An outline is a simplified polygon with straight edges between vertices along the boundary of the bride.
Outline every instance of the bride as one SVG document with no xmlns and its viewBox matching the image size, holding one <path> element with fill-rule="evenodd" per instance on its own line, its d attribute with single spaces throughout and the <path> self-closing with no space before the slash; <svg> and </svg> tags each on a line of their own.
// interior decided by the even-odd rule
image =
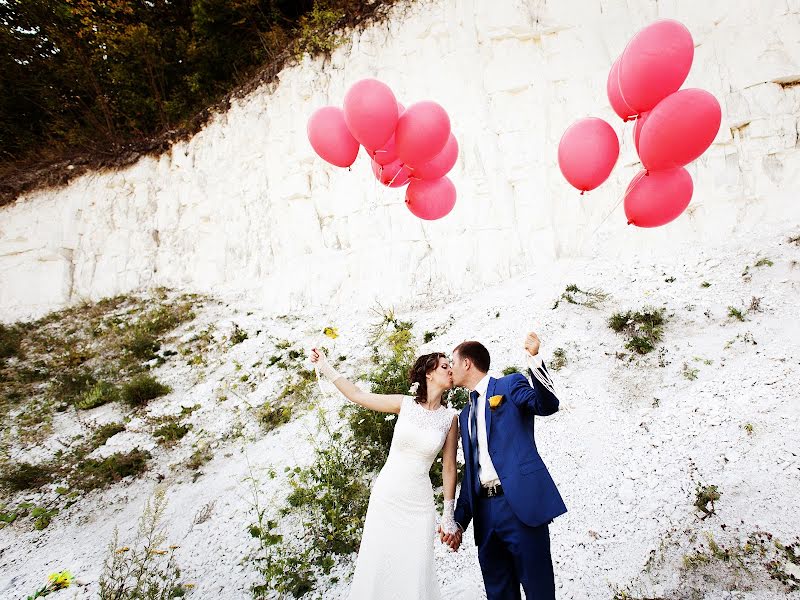
<svg viewBox="0 0 800 600">
<path fill-rule="evenodd" d="M 351 401 L 372 410 L 399 415 L 387 460 L 372 488 L 354 575 L 348 600 L 437 600 L 441 597 L 434 571 L 435 506 L 429 471 L 434 460 L 443 448 L 444 508 L 440 527 L 446 533 L 453 533 L 459 529 L 453 518 L 457 472 L 456 467 L 456 453 L 458 441 L 458 412 L 442 403 L 443 393 L 453 387 L 451 365 L 442 352 L 419 356 L 410 374 L 412 396 L 399 394 L 376 394 L 363 391 L 335 371 L 321 350 L 313 348 L 310 361 L 317 364 L 319 371 Z"/>
</svg>

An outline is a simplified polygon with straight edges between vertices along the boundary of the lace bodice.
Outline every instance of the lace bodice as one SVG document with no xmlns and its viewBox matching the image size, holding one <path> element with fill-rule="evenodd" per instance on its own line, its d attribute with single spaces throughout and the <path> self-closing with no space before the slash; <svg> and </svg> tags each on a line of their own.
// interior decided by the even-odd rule
<svg viewBox="0 0 800 600">
<path fill-rule="evenodd" d="M 402 403 L 397 424 L 393 436 L 387 465 L 400 462 L 417 467 L 421 471 L 427 473 L 432 463 L 440 452 L 457 411 L 444 406 L 434 411 L 429 410 L 416 403 L 413 397 L 406 396 Z"/>
</svg>

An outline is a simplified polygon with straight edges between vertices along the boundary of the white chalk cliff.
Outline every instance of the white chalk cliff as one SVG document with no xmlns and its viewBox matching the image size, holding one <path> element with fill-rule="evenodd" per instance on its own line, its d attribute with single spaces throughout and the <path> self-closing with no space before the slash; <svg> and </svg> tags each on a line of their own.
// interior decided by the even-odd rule
<svg viewBox="0 0 800 600">
<path fill-rule="evenodd" d="M 0 210 L 0 319 L 31 317 L 74 302 L 159 285 L 180 289 L 241 295 L 275 311 L 380 301 L 409 306 L 433 294 L 442 297 L 509 278 L 565 256 L 592 255 L 592 244 L 604 238 L 604 252 L 664 254 L 676 240 L 711 246 L 762 223 L 796 221 L 800 211 L 795 192 L 800 186 L 800 0 L 729 1 L 517 0 L 426 0 L 396 7 L 391 20 L 351 35 L 330 60 L 307 60 L 282 72 L 276 84 L 262 87 L 219 116 L 187 143 L 118 171 L 86 174 L 63 188 L 35 191 Z M 689 167 L 696 189 L 689 210 L 676 222 L 658 230 L 639 230 L 626 225 L 621 206 L 603 223 L 639 167 L 631 139 L 632 123 L 623 125 L 613 113 L 604 94 L 608 68 L 638 29 L 661 17 L 680 19 L 691 31 L 696 45 L 694 63 L 685 87 L 703 87 L 718 97 L 723 109 L 722 127 L 710 150 Z M 307 117 L 320 105 L 341 103 L 348 86 L 366 76 L 389 83 L 403 104 L 431 98 L 448 109 L 462 152 L 452 174 L 459 196 L 454 212 L 436 223 L 420 222 L 404 207 L 404 191 L 379 188 L 362 153 L 351 171 L 330 167 L 314 154 L 306 138 Z M 591 115 L 607 118 L 621 135 L 622 151 L 613 175 L 601 188 L 581 198 L 561 177 L 555 155 L 561 134 L 573 120 Z"/>
</svg>

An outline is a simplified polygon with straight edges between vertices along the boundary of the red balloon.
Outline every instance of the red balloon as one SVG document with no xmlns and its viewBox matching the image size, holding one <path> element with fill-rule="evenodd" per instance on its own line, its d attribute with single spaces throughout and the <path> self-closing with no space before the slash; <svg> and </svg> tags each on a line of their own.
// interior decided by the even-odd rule
<svg viewBox="0 0 800 600">
<path fill-rule="evenodd" d="M 432 159 L 443 149 L 449 138 L 450 132 L 450 120 L 445 110 L 439 104 L 429 101 L 423 101 L 409 106 L 398 120 L 395 134 L 397 153 L 403 162 L 413 166 L 422 164 Z"/>
<path fill-rule="evenodd" d="M 660 226 L 668 223 L 677 218 L 687 207 L 691 199 L 693 191 L 693 183 L 690 175 L 683 167 L 669 170 L 655 172 L 645 175 L 646 171 L 640 171 L 633 179 L 627 189 L 624 201 L 625 213 L 629 224 L 647 228 Z"/>
<path fill-rule="evenodd" d="M 396 127 L 398 118 L 398 106 L 394 95 L 387 85 L 375 79 L 365 79 L 353 84 L 344 97 L 344 113 L 347 126 L 355 139 L 366 148 L 380 149 L 388 142 Z"/>
<path fill-rule="evenodd" d="M 409 168 L 403 165 L 401 161 L 397 160 L 386 165 L 381 165 L 373 160 L 371 162 L 373 173 L 378 180 L 384 185 L 390 187 L 401 187 L 409 182 L 411 172 Z"/>
<path fill-rule="evenodd" d="M 649 114 L 642 128 L 639 140 L 639 154 L 645 168 L 652 172 L 684 166 L 697 158 L 710 146 L 719 130 L 721 122 L 721 108 L 715 97 L 706 91 L 698 89 L 684 89 L 674 93 L 658 104 Z"/>
<path fill-rule="evenodd" d="M 371 150 L 365 147 L 365 150 L 370 158 L 382 165 L 386 165 L 395 161 L 397 157 L 395 138 L 393 133 L 391 137 L 381 148 L 376 150 Z M 398 115 L 402 115 L 406 108 L 402 104 L 398 102 Z"/>
<path fill-rule="evenodd" d="M 682 24 L 673 20 L 660 20 L 639 31 L 631 40 L 621 56 L 619 67 L 619 89 L 622 100 L 638 113 L 650 110 L 663 99 L 679 89 L 688 75 L 693 60 L 694 46 L 692 37 L 688 29 Z"/>
<path fill-rule="evenodd" d="M 397 158 L 395 136 L 393 135 L 382 148 L 373 151 L 366 148 L 364 149 L 374 161 L 381 165 L 385 165 L 394 162 Z"/>
<path fill-rule="evenodd" d="M 410 183 L 406 192 L 406 204 L 409 210 L 417 217 L 427 220 L 435 220 L 445 216 L 453 209 L 456 199 L 456 192 L 455 187 L 448 177 L 443 177 L 435 180 L 415 180 Z"/>
<path fill-rule="evenodd" d="M 619 141 L 612 127 L 600 118 L 584 118 L 573 123 L 563 134 L 558 147 L 558 162 L 562 173 L 569 183 L 583 192 L 596 188 L 607 179 L 617 160 L 619 153 Z"/>
<path fill-rule="evenodd" d="M 442 177 L 448 173 L 455 164 L 458 156 L 459 148 L 456 138 L 451 133 L 447 142 L 442 151 L 429 161 L 417 167 L 413 168 L 412 176 L 419 179 L 432 180 Z"/>
<path fill-rule="evenodd" d="M 328 163 L 341 167 L 348 167 L 353 164 L 357 156 L 359 148 L 358 142 L 351 134 L 346 125 L 343 112 L 340 108 L 333 106 L 326 106 L 315 111 L 309 119 L 307 126 L 307 132 L 308 138 L 315 152 Z"/>
<path fill-rule="evenodd" d="M 635 121 L 635 125 L 633 131 L 634 142 L 637 153 L 639 152 L 639 144 L 641 132 L 645 122 L 650 113 L 648 112 L 641 113 Z"/>
<path fill-rule="evenodd" d="M 629 107 L 625 102 L 620 93 L 619 84 L 619 66 L 620 58 L 617 58 L 613 64 L 607 80 L 607 95 L 611 105 L 616 114 L 626 122 L 635 116 L 638 112 Z"/>
</svg>

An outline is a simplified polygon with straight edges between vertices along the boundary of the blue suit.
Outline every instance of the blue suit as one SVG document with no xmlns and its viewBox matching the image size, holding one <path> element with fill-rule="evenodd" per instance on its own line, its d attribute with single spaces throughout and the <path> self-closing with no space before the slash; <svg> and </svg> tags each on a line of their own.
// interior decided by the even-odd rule
<svg viewBox="0 0 800 600">
<path fill-rule="evenodd" d="M 489 454 L 503 488 L 503 495 L 490 498 L 481 497 L 479 474 L 475 472 L 474 447 L 470 435 L 470 403 L 460 413 L 459 422 L 466 466 L 455 511 L 455 520 L 464 530 L 474 520 L 474 535 L 489 600 L 516 600 L 520 598 L 519 585 L 524 587 L 527 600 L 551 600 L 555 598 L 553 571 L 550 555 L 548 523 L 567 510 L 555 484 L 537 450 L 534 435 L 534 416 L 548 416 L 558 411 L 559 399 L 547 390 L 531 372 L 531 382 L 522 374 L 516 373 L 498 379 L 490 378 L 486 395 L 485 419 Z M 503 397 L 499 405 L 492 409 L 487 399 L 499 395 Z"/>
</svg>

